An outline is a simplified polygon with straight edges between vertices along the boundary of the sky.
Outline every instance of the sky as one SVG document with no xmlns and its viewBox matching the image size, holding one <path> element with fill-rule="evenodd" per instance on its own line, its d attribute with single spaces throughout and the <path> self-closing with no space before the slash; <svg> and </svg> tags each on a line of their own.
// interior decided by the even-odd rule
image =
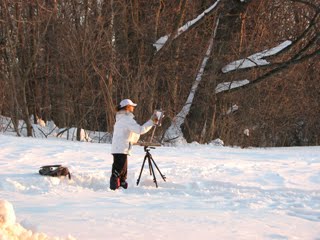
<svg viewBox="0 0 320 240">
<path fill-rule="evenodd" d="M 64 137 L 32 138 L 11 136 L 1 133 L 0 138 L 0 240 L 77 239 L 81 240 L 124 239 L 245 239 L 287 239 L 320 240 L 320 147 L 262 148 L 241 148 L 210 144 L 202 145 L 195 143 L 158 147 L 150 151 L 159 169 L 167 177 L 165 182 L 156 170 L 155 174 L 158 184 L 157 189 L 147 167 L 143 169 L 140 184 L 136 185 L 145 153 L 141 146 L 134 146 L 133 153 L 129 158 L 128 175 L 129 189 L 109 190 L 109 180 L 112 162 L 111 147 L 110 143 L 98 143 L 67 141 Z M 72 175 L 72 179 L 40 176 L 37 172 L 42 165 L 61 164 L 68 167 Z"/>
</svg>

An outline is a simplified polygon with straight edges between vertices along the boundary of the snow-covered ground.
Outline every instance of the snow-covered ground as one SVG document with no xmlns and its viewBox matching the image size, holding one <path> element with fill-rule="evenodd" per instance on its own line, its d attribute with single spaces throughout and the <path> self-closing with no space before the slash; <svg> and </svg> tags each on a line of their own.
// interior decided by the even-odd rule
<svg viewBox="0 0 320 240">
<path fill-rule="evenodd" d="M 159 187 L 155 187 L 147 168 L 143 171 L 140 184 L 136 185 L 144 155 L 143 147 L 134 146 L 133 154 L 129 159 L 128 180 L 129 188 L 125 190 L 112 191 L 108 189 L 112 158 L 110 154 L 110 144 L 102 143 L 72 142 L 55 138 L 42 139 L 13 137 L 0 134 L 0 240 L 27 239 L 77 239 L 82 240 L 131 239 L 238 239 L 282 239 L 320 240 L 320 147 L 264 148 L 243 149 L 208 145 L 189 144 L 176 147 L 159 147 L 150 151 L 161 171 L 168 178 L 165 183 L 156 170 Z M 49 164 L 62 164 L 68 166 L 72 174 L 72 179 L 43 177 L 38 174 L 39 167 Z"/>
</svg>

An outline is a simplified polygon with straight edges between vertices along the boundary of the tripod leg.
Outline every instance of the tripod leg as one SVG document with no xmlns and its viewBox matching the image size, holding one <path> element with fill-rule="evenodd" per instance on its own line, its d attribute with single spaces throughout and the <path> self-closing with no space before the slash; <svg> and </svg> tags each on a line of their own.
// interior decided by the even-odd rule
<svg viewBox="0 0 320 240">
<path fill-rule="evenodd" d="M 152 164 L 151 158 L 152 159 L 151 155 L 149 156 L 148 157 L 148 161 L 151 173 L 152 173 L 153 179 L 154 182 L 157 188 L 158 188 L 158 186 L 156 178 Z"/>
<path fill-rule="evenodd" d="M 139 176 L 137 180 L 137 186 L 139 184 L 141 176 L 145 163 L 145 162 L 147 158 L 147 156 L 145 156 L 144 159 L 141 169 Z"/>
<path fill-rule="evenodd" d="M 152 174 L 152 162 L 150 160 L 151 156 L 149 152 L 147 155 L 147 156 L 149 168 L 150 173 L 150 177 Z"/>
<path fill-rule="evenodd" d="M 166 177 L 162 174 L 160 170 L 152 157 L 151 155 L 150 157 L 153 163 L 157 169 L 163 180 L 166 181 Z"/>
</svg>

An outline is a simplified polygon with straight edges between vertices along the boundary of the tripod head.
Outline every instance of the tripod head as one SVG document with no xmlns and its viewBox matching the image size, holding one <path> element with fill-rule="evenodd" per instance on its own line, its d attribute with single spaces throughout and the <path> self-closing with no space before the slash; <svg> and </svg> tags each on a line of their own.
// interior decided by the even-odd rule
<svg viewBox="0 0 320 240">
<path fill-rule="evenodd" d="M 151 149 L 155 149 L 155 147 L 149 146 L 144 146 L 144 150 L 145 152 L 149 152 Z"/>
<path fill-rule="evenodd" d="M 147 147 L 158 147 L 162 145 L 160 143 L 148 142 L 138 142 L 136 145 Z"/>
<path fill-rule="evenodd" d="M 142 146 L 144 147 L 144 151 L 147 152 L 148 152 L 152 149 L 155 149 L 155 147 L 160 147 L 161 145 L 160 143 L 146 142 L 140 142 L 133 144 L 136 145 Z"/>
</svg>

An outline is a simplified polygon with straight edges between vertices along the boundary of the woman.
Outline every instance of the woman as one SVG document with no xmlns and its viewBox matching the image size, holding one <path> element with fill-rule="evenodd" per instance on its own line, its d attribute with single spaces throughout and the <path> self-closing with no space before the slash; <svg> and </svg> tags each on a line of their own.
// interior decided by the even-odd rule
<svg viewBox="0 0 320 240">
<path fill-rule="evenodd" d="M 127 156 L 130 155 L 130 151 L 133 144 L 137 142 L 141 134 L 147 133 L 158 120 L 156 114 L 152 115 L 151 119 L 141 126 L 135 121 L 133 113 L 135 108 L 138 105 L 134 103 L 129 99 L 125 99 L 120 102 L 117 108 L 116 121 L 113 134 L 111 152 L 113 156 L 112 174 L 110 178 L 110 189 L 114 190 L 120 187 L 120 186 L 127 190 L 128 185 L 126 181 L 127 175 Z"/>
</svg>

